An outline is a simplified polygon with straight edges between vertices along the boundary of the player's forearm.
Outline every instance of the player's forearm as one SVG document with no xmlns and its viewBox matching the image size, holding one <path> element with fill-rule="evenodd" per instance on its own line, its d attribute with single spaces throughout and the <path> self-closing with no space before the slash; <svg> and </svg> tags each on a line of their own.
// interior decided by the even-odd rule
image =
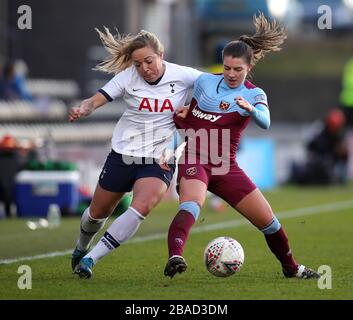
<svg viewBox="0 0 353 320">
<path fill-rule="evenodd" d="M 95 95 L 88 99 L 92 101 L 92 103 L 94 110 L 95 110 L 102 106 L 108 102 L 107 98 L 102 94 L 99 92 L 98 91 Z"/>
<path fill-rule="evenodd" d="M 253 107 L 252 111 L 250 114 L 252 118 L 253 118 L 257 125 L 264 129 L 268 129 L 270 126 L 270 115 L 269 110 L 265 105 L 261 104 L 257 104 L 257 105 Z"/>
<path fill-rule="evenodd" d="M 107 100 L 102 94 L 98 93 L 96 94 L 90 98 L 83 100 L 78 107 L 73 107 L 69 112 L 69 121 L 71 122 L 76 121 L 82 117 L 86 117 L 90 115 L 93 111 L 105 104 Z"/>
</svg>

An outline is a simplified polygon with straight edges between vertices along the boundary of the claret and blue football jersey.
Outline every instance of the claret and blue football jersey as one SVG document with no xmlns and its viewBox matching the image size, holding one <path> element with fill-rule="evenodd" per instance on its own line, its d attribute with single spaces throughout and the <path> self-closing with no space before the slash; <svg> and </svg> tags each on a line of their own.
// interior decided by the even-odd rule
<svg viewBox="0 0 353 320">
<path fill-rule="evenodd" d="M 223 152 L 222 147 L 225 143 L 229 143 L 229 152 L 226 156 L 233 162 L 235 159 L 235 154 L 238 147 L 241 135 L 251 119 L 250 113 L 240 107 L 236 102 L 236 97 L 241 96 L 255 107 L 258 105 L 267 106 L 267 98 L 265 92 L 248 81 L 246 81 L 237 88 L 229 88 L 224 80 L 223 75 L 203 74 L 196 81 L 194 88 L 193 96 L 187 118 L 183 120 L 175 116 L 174 119 L 176 124 L 179 129 L 187 129 L 202 132 L 201 130 L 207 130 L 209 139 L 207 150 L 201 150 L 200 145 L 196 145 L 196 150 L 191 150 L 186 147 L 186 153 L 194 152 L 200 155 L 203 153 L 209 158 L 210 149 L 212 144 L 211 135 L 215 136 L 215 132 L 217 132 L 217 144 L 213 143 L 213 147 L 216 148 L 219 153 Z M 228 135 L 222 135 L 228 132 L 229 134 L 228 142 L 224 140 Z M 190 145 L 190 134 L 188 137 Z"/>
</svg>

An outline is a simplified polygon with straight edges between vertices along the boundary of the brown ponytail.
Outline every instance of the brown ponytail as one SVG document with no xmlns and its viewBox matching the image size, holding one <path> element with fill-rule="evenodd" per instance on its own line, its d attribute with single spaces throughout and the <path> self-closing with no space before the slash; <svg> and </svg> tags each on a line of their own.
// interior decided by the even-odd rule
<svg viewBox="0 0 353 320">
<path fill-rule="evenodd" d="M 268 21 L 264 15 L 260 12 L 259 17 L 255 15 L 253 20 L 256 28 L 256 32 L 253 36 L 243 35 L 240 37 L 238 41 L 233 41 L 227 44 L 223 51 L 223 56 L 242 57 L 246 59 L 247 63 L 253 66 L 268 52 L 281 50 L 280 46 L 287 37 L 287 30 L 278 22 L 276 20 Z"/>
</svg>

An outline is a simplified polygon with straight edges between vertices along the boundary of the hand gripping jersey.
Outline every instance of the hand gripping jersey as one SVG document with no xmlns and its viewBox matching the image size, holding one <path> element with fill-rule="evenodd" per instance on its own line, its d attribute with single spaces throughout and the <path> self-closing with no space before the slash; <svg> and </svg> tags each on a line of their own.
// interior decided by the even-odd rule
<svg viewBox="0 0 353 320">
<path fill-rule="evenodd" d="M 219 158 L 222 154 L 222 159 L 231 162 L 235 162 L 235 156 L 240 140 L 241 134 L 248 124 L 250 120 L 250 114 L 238 106 L 235 101 L 236 97 L 241 96 L 255 107 L 259 104 L 267 106 L 267 97 L 263 90 L 246 81 L 238 87 L 233 89 L 228 87 L 224 80 L 223 75 L 202 74 L 195 83 L 193 96 L 188 114 L 186 120 L 181 120 L 175 116 L 174 119 L 178 128 L 186 130 L 187 142 L 185 149 L 185 155 L 196 154 L 198 162 L 201 158 L 205 163 L 216 164 L 221 160 Z M 207 136 L 207 143 L 200 141 Z"/>
<path fill-rule="evenodd" d="M 181 66 L 163 61 L 166 67 L 164 75 L 157 84 L 148 84 L 138 73 L 135 66 L 131 66 L 118 74 L 113 78 L 99 91 L 110 101 L 122 96 L 127 104 L 127 108 L 115 127 L 112 138 L 112 148 L 115 152 L 136 157 L 140 157 L 159 158 L 164 150 L 171 140 L 176 129 L 173 120 L 173 115 L 176 108 L 184 105 L 187 97 L 188 91 L 202 72 L 192 68 Z"/>
</svg>

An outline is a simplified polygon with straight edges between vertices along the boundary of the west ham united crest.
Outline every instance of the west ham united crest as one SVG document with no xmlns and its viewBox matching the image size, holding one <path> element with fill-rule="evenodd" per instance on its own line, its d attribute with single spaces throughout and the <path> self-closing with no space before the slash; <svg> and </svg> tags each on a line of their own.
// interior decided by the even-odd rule
<svg viewBox="0 0 353 320">
<path fill-rule="evenodd" d="M 230 104 L 230 103 L 223 101 L 222 100 L 219 106 L 220 110 L 225 111 L 229 108 Z"/>
<path fill-rule="evenodd" d="M 186 170 L 186 174 L 190 176 L 195 176 L 193 175 L 197 174 L 197 168 L 195 167 L 191 167 Z"/>
</svg>

